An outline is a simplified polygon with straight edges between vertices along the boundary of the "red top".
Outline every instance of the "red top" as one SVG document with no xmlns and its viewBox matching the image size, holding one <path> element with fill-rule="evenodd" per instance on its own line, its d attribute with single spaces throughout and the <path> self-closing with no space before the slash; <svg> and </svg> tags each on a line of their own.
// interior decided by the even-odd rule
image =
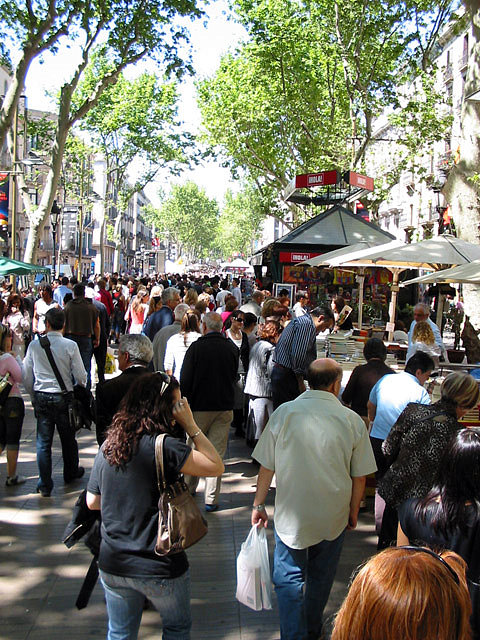
<svg viewBox="0 0 480 640">
<path fill-rule="evenodd" d="M 99 289 L 99 290 L 95 297 L 96 300 L 102 302 L 106 307 L 108 315 L 110 316 L 114 313 L 114 308 L 112 298 L 110 292 L 104 289 Z"/>
</svg>

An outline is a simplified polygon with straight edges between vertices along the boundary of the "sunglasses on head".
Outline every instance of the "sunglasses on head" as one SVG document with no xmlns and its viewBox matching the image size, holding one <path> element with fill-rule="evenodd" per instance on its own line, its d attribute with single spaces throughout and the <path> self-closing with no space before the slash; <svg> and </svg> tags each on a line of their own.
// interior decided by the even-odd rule
<svg viewBox="0 0 480 640">
<path fill-rule="evenodd" d="M 162 379 L 162 386 L 160 390 L 160 396 L 162 396 L 170 384 L 171 380 L 171 378 L 169 375 L 162 371 L 156 371 L 155 373 L 161 377 Z"/>
<path fill-rule="evenodd" d="M 413 545 L 404 545 L 396 548 L 417 552 L 424 553 L 431 556 L 435 558 L 442 563 L 445 568 L 446 568 L 457 585 L 461 584 L 460 583 L 458 575 L 450 565 L 438 554 L 432 550 L 427 548 Z"/>
</svg>

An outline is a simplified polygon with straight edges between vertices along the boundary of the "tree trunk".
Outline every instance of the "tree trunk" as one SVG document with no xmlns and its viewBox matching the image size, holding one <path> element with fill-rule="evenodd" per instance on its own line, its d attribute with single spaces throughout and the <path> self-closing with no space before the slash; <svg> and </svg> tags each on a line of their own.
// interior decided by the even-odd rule
<svg viewBox="0 0 480 640">
<path fill-rule="evenodd" d="M 479 176 L 480 170 L 480 102 L 465 99 L 465 97 L 480 89 L 480 8 L 466 5 L 471 14 L 472 34 L 472 49 L 469 56 L 469 63 L 464 92 L 464 98 L 461 117 L 461 136 L 459 152 L 460 160 L 451 170 L 443 191 L 451 207 L 459 237 L 469 242 L 478 244 L 480 240 L 480 184 L 474 180 L 474 176 Z M 471 317 L 472 323 L 476 328 L 480 328 L 480 289 L 473 285 L 464 285 L 465 314 Z"/>
<path fill-rule="evenodd" d="M 115 219 L 114 232 L 114 236 L 115 246 L 114 255 L 113 272 L 120 272 L 120 253 L 122 249 L 121 228 L 122 214 L 117 208 L 117 214 Z"/>
<path fill-rule="evenodd" d="M 71 94 L 65 96 L 62 89 L 62 96 L 57 127 L 56 134 L 51 156 L 51 164 L 46 179 L 44 188 L 39 206 L 34 210 L 30 206 L 31 212 L 28 216 L 29 222 L 29 230 L 25 252 L 25 261 L 31 263 L 35 263 L 39 237 L 49 216 L 53 202 L 55 198 L 62 167 L 62 162 L 65 146 L 66 139 L 70 128 L 69 115 Z M 22 189 L 22 198 L 28 197 L 28 192 Z"/>
<path fill-rule="evenodd" d="M 22 55 L 15 70 L 12 81 L 3 100 L 0 115 L 0 148 L 2 148 L 6 139 L 8 130 L 12 127 L 14 121 L 15 113 L 24 85 L 26 76 L 30 65 L 37 52 L 34 48 L 30 47 L 24 50 Z"/>
</svg>

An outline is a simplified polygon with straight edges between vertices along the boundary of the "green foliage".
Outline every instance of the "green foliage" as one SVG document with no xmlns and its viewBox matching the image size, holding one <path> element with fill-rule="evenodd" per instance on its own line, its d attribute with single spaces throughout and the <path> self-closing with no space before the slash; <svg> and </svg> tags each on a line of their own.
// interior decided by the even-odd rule
<svg viewBox="0 0 480 640">
<path fill-rule="evenodd" d="M 169 172 L 178 175 L 182 167 L 187 161 L 187 152 L 193 143 L 190 135 L 181 132 L 177 114 L 177 82 L 173 81 L 160 82 L 154 74 L 143 73 L 132 81 L 127 79 L 121 73 L 117 82 L 105 89 L 94 108 L 89 111 L 80 123 L 81 128 L 88 132 L 93 142 L 106 158 L 108 171 L 114 177 L 115 193 L 120 195 L 122 210 L 134 191 L 142 190 L 155 176 L 160 169 L 168 168 Z M 99 75 L 109 73 L 112 64 L 104 49 L 99 49 L 94 54 L 77 92 L 76 99 L 80 104 L 93 88 Z M 127 189 L 125 179 L 127 170 L 134 160 L 141 160 L 142 172 L 136 184 Z"/>
<path fill-rule="evenodd" d="M 209 198 L 203 189 L 199 188 L 195 183 L 189 181 L 181 185 L 174 185 L 169 196 L 163 203 L 160 209 L 155 212 L 150 208 L 147 212 L 147 219 L 154 221 L 156 228 L 162 231 L 168 231 L 175 242 L 183 246 L 183 250 L 195 258 L 204 258 L 208 257 L 212 249 L 218 222 L 219 213 L 217 201 Z"/>
<path fill-rule="evenodd" d="M 275 190 L 278 200 L 286 185 L 296 174 L 336 168 L 342 169 L 363 168 L 366 152 L 376 143 L 372 131 L 373 120 L 387 107 L 399 107 L 402 103 L 395 87 L 408 79 L 413 67 L 427 68 L 441 27 L 451 12 L 453 2 L 375 0 L 322 0 L 298 2 L 291 0 L 234 0 L 233 8 L 248 34 L 248 40 L 234 52 L 224 57 L 216 74 L 197 83 L 198 99 L 205 131 L 204 139 L 236 176 L 246 177 L 260 188 L 268 187 Z M 441 131 L 444 126 L 435 123 L 434 94 L 430 90 L 427 103 L 408 105 L 403 119 L 408 119 L 412 142 L 427 131 Z M 391 176 L 398 175 L 393 166 Z"/>
<path fill-rule="evenodd" d="M 260 197 L 259 191 L 250 186 L 237 194 L 233 194 L 230 190 L 226 192 L 224 204 L 222 208 L 216 232 L 215 245 L 221 257 L 226 259 L 236 253 L 251 254 L 252 242 L 259 236 L 261 224 L 265 216 Z"/>
<path fill-rule="evenodd" d="M 84 212 L 91 209 L 91 203 L 89 197 L 93 180 L 93 175 L 91 161 L 95 149 L 89 145 L 78 136 L 72 134 L 67 138 L 63 163 L 63 178 L 66 200 L 68 202 L 82 204 L 84 208 Z"/>
</svg>

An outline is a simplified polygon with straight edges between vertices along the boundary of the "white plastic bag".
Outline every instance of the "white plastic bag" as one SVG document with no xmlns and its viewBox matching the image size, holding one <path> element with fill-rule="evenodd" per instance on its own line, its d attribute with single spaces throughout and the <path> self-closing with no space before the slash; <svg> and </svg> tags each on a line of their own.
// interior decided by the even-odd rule
<svg viewBox="0 0 480 640">
<path fill-rule="evenodd" d="M 267 539 L 265 530 L 263 526 L 253 525 L 237 557 L 237 587 L 236 596 L 237 600 L 252 609 L 258 611 L 262 609 L 271 609 L 271 582 Z"/>
</svg>

